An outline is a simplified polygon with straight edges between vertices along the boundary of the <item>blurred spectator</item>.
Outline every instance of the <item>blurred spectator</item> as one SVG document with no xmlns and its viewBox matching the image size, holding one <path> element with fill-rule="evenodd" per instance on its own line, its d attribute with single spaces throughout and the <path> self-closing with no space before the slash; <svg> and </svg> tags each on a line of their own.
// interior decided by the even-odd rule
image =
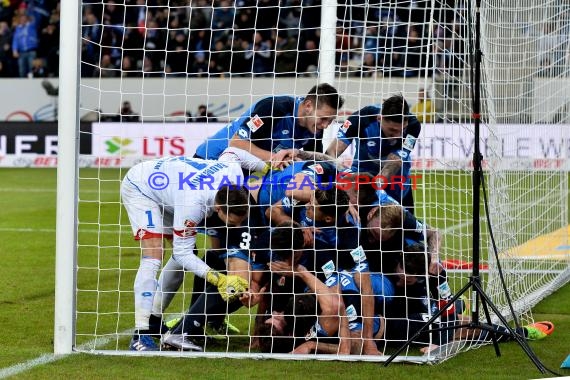
<svg viewBox="0 0 570 380">
<path fill-rule="evenodd" d="M 250 43 L 244 57 L 247 63 L 247 66 L 251 68 L 253 75 L 269 76 L 273 71 L 273 66 L 271 63 L 272 52 L 271 50 L 272 46 L 270 40 L 264 40 L 262 35 L 260 32 L 256 32 L 254 36 L 254 41 Z"/>
<path fill-rule="evenodd" d="M 436 118 L 435 109 L 434 105 L 430 97 L 428 92 L 424 88 L 420 88 L 418 92 L 418 102 L 412 106 L 410 111 L 415 114 L 420 123 L 431 123 L 436 122 Z"/>
<path fill-rule="evenodd" d="M 22 12 L 17 18 L 17 24 L 14 30 L 12 45 L 13 56 L 18 60 L 18 72 L 20 77 L 26 77 L 31 73 L 33 65 L 33 60 L 36 58 L 38 45 L 38 38 L 37 25 L 35 19 Z"/>
<path fill-rule="evenodd" d="M 406 76 L 416 76 L 421 75 L 420 70 L 425 64 L 425 53 L 426 49 L 423 45 L 422 39 L 418 31 L 418 28 L 414 25 L 410 25 L 407 30 L 406 62 Z"/>
<path fill-rule="evenodd" d="M 121 76 L 124 77 L 136 77 L 141 75 L 135 71 L 138 69 L 134 66 L 133 67 L 133 62 L 131 57 L 127 55 L 125 55 L 122 60 L 121 69 Z"/>
<path fill-rule="evenodd" d="M 118 115 L 115 116 L 112 121 L 125 122 L 139 122 L 140 120 L 140 116 L 134 112 L 129 101 L 124 101 Z"/>
<path fill-rule="evenodd" d="M 372 53 L 365 53 L 363 57 L 363 61 L 359 71 L 355 75 L 363 77 L 374 77 L 378 74 L 377 67 L 376 54 Z"/>
<path fill-rule="evenodd" d="M 317 43 L 313 40 L 307 40 L 305 44 L 304 49 L 299 51 L 298 58 L 297 72 L 302 73 L 311 73 L 315 74 L 315 70 L 318 66 L 319 60 L 319 52 Z"/>
<path fill-rule="evenodd" d="M 297 43 L 295 39 L 291 37 L 287 38 L 280 33 L 277 37 L 275 59 L 275 72 L 279 74 L 285 74 L 294 75 L 295 71 L 297 55 Z"/>
<path fill-rule="evenodd" d="M 46 69 L 46 75 L 50 77 L 56 77 L 59 73 L 59 38 L 60 36 L 58 23 L 51 22 L 44 28 L 43 28 L 40 34 L 40 43 L 38 51 L 39 56 L 45 59 Z"/>
<path fill-rule="evenodd" d="M 196 115 L 193 120 L 195 122 L 217 122 L 218 120 L 213 114 L 213 113 L 207 111 L 207 109 L 206 105 L 201 104 L 203 105 L 199 105 Z"/>
<path fill-rule="evenodd" d="M 555 76 L 560 74 L 564 60 L 563 38 L 556 29 L 556 23 L 551 21 L 544 24 L 542 33 L 539 37 L 538 46 L 538 59 L 539 75 L 546 76 Z"/>
<path fill-rule="evenodd" d="M 7 77 L 14 76 L 12 51 L 11 47 L 12 37 L 12 33 L 7 22 L 1 20 L 0 25 L 0 63 L 2 64 L 2 68 L 0 71 L 0 76 Z"/>
<path fill-rule="evenodd" d="M 321 0 L 194 0 L 190 2 L 179 0 L 107 0 L 103 1 L 83 0 L 82 5 L 82 76 L 112 77 L 122 69 L 122 75 L 130 77 L 176 75 L 208 76 L 297 75 L 316 75 L 318 70 Z M 338 17 L 344 21 L 337 30 L 336 69 L 342 72 L 350 70 L 350 65 L 362 60 L 364 66 L 353 68 L 349 75 L 423 76 L 422 68 L 429 67 L 428 75 L 462 76 L 465 63 L 464 9 L 445 1 L 430 14 L 428 1 L 414 0 L 409 7 L 400 2 L 393 6 L 386 2 L 374 3 L 365 9 L 359 6 L 339 4 Z M 0 75 L 30 75 L 34 58 L 43 58 L 42 75 L 54 76 L 58 74 L 60 0 L 6 0 L 7 5 L 0 7 Z M 537 63 L 547 69 L 542 74 L 557 74 L 561 71 L 566 50 L 568 22 L 558 20 L 546 26 L 539 43 L 541 53 Z M 7 46 L 13 44 L 14 48 L 8 53 Z M 8 22 L 16 20 L 10 29 Z M 428 35 L 427 27 L 433 28 Z"/>
<path fill-rule="evenodd" d="M 222 39 L 215 42 L 213 51 L 210 55 L 210 74 L 220 74 L 220 77 L 230 73 L 230 67 L 231 57 L 230 48 L 227 44 L 227 40 Z"/>
<path fill-rule="evenodd" d="M 120 71 L 113 64 L 111 58 L 109 54 L 104 54 L 101 58 L 100 64 L 94 72 L 93 76 L 96 77 L 107 78 L 118 77 Z"/>
<path fill-rule="evenodd" d="M 32 69 L 31 74 L 32 72 L 32 77 L 37 78 L 43 78 L 47 77 L 47 71 L 45 65 L 45 61 L 41 58 L 37 58 L 33 60 L 32 65 Z"/>
<path fill-rule="evenodd" d="M 193 55 L 194 57 L 193 63 L 189 72 L 189 76 L 202 77 L 208 77 L 208 63 L 206 57 L 206 52 L 200 51 Z"/>
</svg>

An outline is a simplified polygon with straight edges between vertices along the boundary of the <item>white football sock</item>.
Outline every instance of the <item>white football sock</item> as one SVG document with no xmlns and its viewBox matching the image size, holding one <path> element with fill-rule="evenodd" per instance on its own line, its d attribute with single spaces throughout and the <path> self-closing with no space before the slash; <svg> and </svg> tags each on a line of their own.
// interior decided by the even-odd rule
<svg viewBox="0 0 570 380">
<path fill-rule="evenodd" d="M 171 302 L 175 294 L 183 283 L 184 277 L 184 271 L 182 266 L 173 259 L 171 257 L 162 270 L 158 282 L 158 286 L 156 294 L 155 293 L 152 309 L 152 315 L 161 316 Z"/>
<path fill-rule="evenodd" d="M 135 326 L 137 330 L 149 330 L 149 319 L 157 286 L 156 276 L 161 264 L 161 260 L 149 258 L 142 258 L 134 283 L 135 303 Z"/>
</svg>

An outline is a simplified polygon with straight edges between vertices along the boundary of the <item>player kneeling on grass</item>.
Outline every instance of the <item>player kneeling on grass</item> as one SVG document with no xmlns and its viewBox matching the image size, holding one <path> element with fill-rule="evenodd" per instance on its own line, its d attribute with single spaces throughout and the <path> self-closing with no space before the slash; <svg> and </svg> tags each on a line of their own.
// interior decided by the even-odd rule
<svg viewBox="0 0 570 380">
<path fill-rule="evenodd" d="M 194 254 L 196 227 L 203 219 L 215 213 L 229 226 L 238 226 L 246 219 L 248 210 L 248 191 L 231 184 L 238 183 L 242 173 L 242 164 L 235 162 L 208 161 L 183 157 L 169 157 L 140 163 L 129 170 L 122 183 L 121 190 L 122 202 L 127 211 L 135 239 L 140 241 L 142 255 L 134 286 L 135 300 L 135 332 L 129 346 L 130 350 L 143 351 L 158 350 L 149 332 L 149 322 L 156 286 L 156 275 L 160 268 L 163 256 L 163 238 L 173 236 L 173 259 L 186 271 L 192 272 L 217 288 L 221 297 L 226 300 L 234 300 L 247 289 L 247 281 L 236 275 L 227 276 L 211 268 Z M 208 187 L 200 181 L 204 178 L 208 179 Z"/>
<path fill-rule="evenodd" d="M 290 252 L 292 243 L 294 249 L 301 249 L 303 244 L 302 233 L 299 228 L 294 230 L 289 223 L 284 226 L 279 226 L 267 230 L 256 239 L 251 247 L 232 247 L 221 253 L 212 253 L 215 257 L 208 257 L 206 261 L 219 263 L 213 267 L 222 269 L 227 268 L 228 273 L 239 276 L 249 283 L 249 292 L 244 293 L 237 299 L 226 302 L 216 291 L 215 287 L 208 286 L 205 293 L 201 294 L 181 320 L 165 335 L 163 342 L 177 349 L 186 350 L 196 350 L 205 343 L 204 328 L 210 324 L 216 324 L 228 314 L 235 312 L 243 306 L 252 307 L 259 303 L 261 294 L 267 289 L 261 285 L 263 276 L 267 271 L 266 259 L 261 257 L 267 257 L 267 252 L 274 252 L 278 247 L 287 246 Z M 169 337 L 177 337 L 178 339 L 170 341 Z"/>
</svg>

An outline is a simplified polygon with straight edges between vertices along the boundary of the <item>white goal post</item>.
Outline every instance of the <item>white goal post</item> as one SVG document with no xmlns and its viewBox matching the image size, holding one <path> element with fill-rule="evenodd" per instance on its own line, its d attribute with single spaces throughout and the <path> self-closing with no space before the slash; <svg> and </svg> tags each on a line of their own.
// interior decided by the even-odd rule
<svg viewBox="0 0 570 380">
<path fill-rule="evenodd" d="M 442 238 L 437 258 L 446 269 L 451 291 L 459 290 L 471 274 L 473 225 L 471 172 L 473 151 L 472 98 L 474 1 L 436 1 L 382 2 L 359 0 L 313 0 L 270 2 L 226 0 L 121 2 L 65 0 L 61 4 L 56 262 L 54 353 L 93 352 L 114 355 L 143 355 L 129 350 L 135 317 L 133 285 L 141 257 L 139 242 L 133 240 L 131 226 L 120 196 L 120 184 L 130 166 L 162 156 L 193 156 L 199 144 L 228 123 L 238 118 L 260 98 L 284 95 L 302 97 L 318 83 L 331 83 L 346 101 L 322 137 L 322 149 L 326 149 L 350 115 L 366 106 L 379 105 L 390 96 L 402 94 L 421 123 L 421 132 L 412 151 L 412 172 L 420 179 L 413 190 L 416 217 L 439 232 Z M 481 142 L 490 225 L 481 207 L 483 286 L 507 319 L 512 319 L 498 269 L 495 249 L 517 317 L 525 325 L 533 322 L 531 307 L 570 280 L 568 173 L 570 169 L 570 8 L 564 1 L 520 0 L 513 6 L 497 0 L 481 1 L 482 106 Z M 207 339 L 203 353 L 156 351 L 151 355 L 257 358 L 385 361 L 402 339 L 378 338 L 380 356 L 264 353 L 252 346 L 256 309 L 240 309 L 228 317 L 241 330 L 236 336 L 224 335 L 222 341 Z M 440 362 L 482 343 L 462 335 L 423 355 L 414 345 L 395 360 L 407 362 Z M 185 314 L 191 304 L 193 275 L 189 273 L 164 316 L 166 320 Z M 438 304 L 428 289 L 422 298 L 430 305 Z M 341 158 L 351 163 L 354 143 Z M 89 153 L 79 154 L 79 142 L 87 144 Z M 166 245 L 162 266 L 173 251 Z M 467 316 L 470 299 L 461 300 Z M 431 316 L 435 309 L 428 305 L 425 315 Z M 206 240 L 200 244 L 200 253 L 207 248 Z M 80 120 L 90 125 L 80 130 Z M 434 333 L 426 339 L 433 344 Z"/>
</svg>

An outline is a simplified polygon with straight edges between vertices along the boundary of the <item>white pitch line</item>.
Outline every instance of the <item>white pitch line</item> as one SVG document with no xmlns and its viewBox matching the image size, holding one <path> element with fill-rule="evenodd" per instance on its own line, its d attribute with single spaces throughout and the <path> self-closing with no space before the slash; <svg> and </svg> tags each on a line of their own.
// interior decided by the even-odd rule
<svg viewBox="0 0 570 380">
<path fill-rule="evenodd" d="M 0 379 L 2 379 L 10 377 L 32 369 L 38 366 L 45 365 L 64 358 L 69 355 L 44 354 L 36 358 L 6 368 L 0 369 Z M 109 337 L 103 337 L 101 338 L 97 338 L 78 346 L 78 350 L 84 350 L 91 349 L 103 346 L 116 338 Z M 125 331 L 127 334 L 130 330 Z"/>
<path fill-rule="evenodd" d="M 0 192 L 15 193 L 56 193 L 58 189 L 52 188 L 11 188 L 0 188 Z M 80 189 L 79 192 L 81 194 L 89 193 L 87 194 L 118 194 L 120 190 L 114 191 L 108 190 L 86 189 L 84 190 Z"/>
<path fill-rule="evenodd" d="M 57 229 L 51 228 L 20 228 L 0 227 L 0 232 L 28 232 L 51 233 L 55 233 Z M 109 230 L 87 229 L 79 229 L 78 232 L 81 233 L 90 233 L 99 234 L 97 233 L 114 234 L 121 232 L 116 230 Z M 130 233 L 131 231 L 129 227 L 124 227 L 122 233 Z"/>
</svg>

